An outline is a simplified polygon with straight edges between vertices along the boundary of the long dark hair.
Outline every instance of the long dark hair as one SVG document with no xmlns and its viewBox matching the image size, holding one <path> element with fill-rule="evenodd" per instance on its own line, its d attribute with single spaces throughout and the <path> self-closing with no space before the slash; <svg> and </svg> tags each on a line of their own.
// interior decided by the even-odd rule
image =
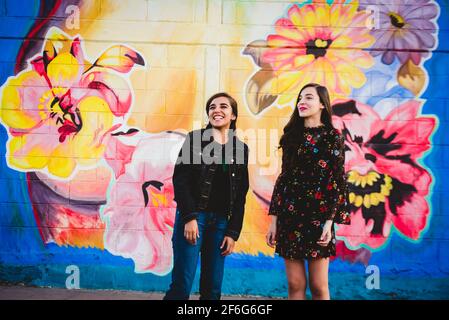
<svg viewBox="0 0 449 320">
<path fill-rule="evenodd" d="M 236 118 L 235 120 L 231 120 L 230 129 L 234 130 L 236 129 L 236 125 L 238 114 L 238 106 L 236 100 L 226 92 L 220 92 L 213 95 L 207 100 L 206 105 L 206 113 L 208 116 L 209 109 L 214 99 L 221 97 L 223 97 L 227 98 L 229 102 L 232 109 L 232 111 Z M 209 122 L 205 129 L 209 129 L 213 127 L 212 126 Z"/>
<path fill-rule="evenodd" d="M 302 91 L 306 88 L 311 87 L 315 88 L 321 102 L 325 108 L 321 111 L 321 121 L 326 127 L 333 128 L 332 119 L 332 110 L 329 95 L 327 88 L 315 83 L 309 83 L 302 88 L 299 93 L 295 104 L 294 109 L 289 121 L 284 128 L 279 144 L 279 148 L 282 148 L 283 154 L 283 168 L 289 166 L 289 159 L 292 159 L 291 152 L 296 152 L 303 139 L 304 127 L 304 118 L 300 117 L 297 106 L 299 102 Z"/>
</svg>

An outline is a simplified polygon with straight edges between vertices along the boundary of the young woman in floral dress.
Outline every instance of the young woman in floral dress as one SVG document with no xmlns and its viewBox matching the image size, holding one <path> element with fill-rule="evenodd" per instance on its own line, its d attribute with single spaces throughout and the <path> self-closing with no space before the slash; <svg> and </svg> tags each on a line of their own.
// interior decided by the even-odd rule
<svg viewBox="0 0 449 320">
<path fill-rule="evenodd" d="M 297 99 L 296 106 L 280 140 L 280 148 L 282 148 L 282 171 L 275 184 L 269 210 L 272 219 L 266 239 L 269 246 L 276 247 L 275 253 L 284 258 L 288 283 L 288 299 L 305 299 L 307 283 L 305 260 L 308 261 L 309 284 L 313 299 L 330 299 L 328 280 L 329 257 L 336 255 L 334 223 L 350 224 L 350 220 L 344 164 L 345 160 L 345 139 L 332 125 L 332 113 L 328 91 L 321 85 L 310 83 L 302 88 Z"/>
</svg>

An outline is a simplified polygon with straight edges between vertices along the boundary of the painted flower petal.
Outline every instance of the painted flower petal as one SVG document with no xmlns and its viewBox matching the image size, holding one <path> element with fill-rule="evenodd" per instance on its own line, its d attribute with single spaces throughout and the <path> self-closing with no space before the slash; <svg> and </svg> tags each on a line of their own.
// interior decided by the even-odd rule
<svg viewBox="0 0 449 320">
<path fill-rule="evenodd" d="M 78 62 L 80 64 L 82 64 L 84 61 L 84 54 L 81 46 L 81 42 L 79 38 L 77 36 L 72 42 L 70 52 L 75 58 Z"/>
<path fill-rule="evenodd" d="M 430 211 L 428 203 L 424 197 L 415 193 L 410 199 L 406 199 L 402 206 L 398 207 L 397 211 L 397 215 L 392 215 L 391 219 L 394 225 L 402 234 L 411 239 L 416 240 L 420 238 L 422 232 L 425 228 L 427 224 Z"/>
<path fill-rule="evenodd" d="M 88 165 L 97 162 L 100 157 L 104 154 L 105 148 L 103 141 L 105 135 L 113 125 L 113 116 L 106 101 L 98 97 L 92 96 L 88 96 L 81 100 L 78 105 L 83 123 L 81 130 L 73 137 L 72 143 L 74 156 L 80 164 Z"/>
<path fill-rule="evenodd" d="M 383 50 L 387 49 L 389 44 L 391 40 L 394 35 L 394 32 L 389 30 L 386 31 L 381 33 L 380 36 L 377 37 L 377 40 L 375 44 L 375 49 L 379 50 Z"/>
<path fill-rule="evenodd" d="M 11 128 L 22 130 L 29 130 L 39 125 L 42 120 L 47 118 L 47 114 L 42 103 L 44 92 L 48 89 L 44 80 L 34 71 L 21 72 L 17 77 L 9 77 L 3 87 L 1 94 L 1 103 L 0 116 L 4 123 Z M 41 103 L 42 108 L 39 107 Z"/>
<path fill-rule="evenodd" d="M 94 72 L 90 72 L 83 77 L 81 81 L 82 87 L 91 89 L 99 92 L 107 102 L 112 113 L 116 116 L 122 116 L 126 114 L 131 106 L 132 100 L 131 88 L 126 80 L 111 72 L 101 72 L 98 71 Z"/>
<path fill-rule="evenodd" d="M 315 10 L 314 20 L 315 24 L 319 25 L 320 26 L 328 26 L 330 21 L 330 6 L 324 3 L 319 3 L 321 4 L 316 4 L 314 8 Z"/>
<path fill-rule="evenodd" d="M 107 145 L 105 153 L 105 158 L 107 162 L 113 170 L 115 174 L 116 179 L 125 173 L 125 167 L 131 160 L 134 151 L 136 147 L 132 145 L 128 145 L 124 143 L 117 137 L 112 137 Z"/>
<path fill-rule="evenodd" d="M 47 68 L 47 74 L 53 88 L 57 87 L 66 88 L 70 88 L 78 83 L 83 69 L 83 66 L 79 64 L 75 57 L 69 53 L 61 53 L 56 56 L 49 64 Z"/>
<path fill-rule="evenodd" d="M 407 22 L 408 20 L 409 19 L 416 19 L 418 18 L 424 20 L 424 19 L 429 20 L 435 18 L 438 14 L 438 8 L 435 4 L 431 3 L 430 4 L 422 5 L 413 4 L 413 6 L 411 6 L 407 7 L 412 9 L 408 12 L 404 11 L 404 14 L 407 18 Z"/>
<path fill-rule="evenodd" d="M 419 43 L 424 45 L 427 48 L 433 48 L 435 45 L 436 41 L 434 37 L 433 37 L 431 33 L 424 30 L 417 31 L 413 30 L 410 30 L 410 33 L 414 35 L 415 37 L 419 39 Z M 419 34 L 416 33 L 419 32 Z"/>
<path fill-rule="evenodd" d="M 144 66 L 145 64 L 143 57 L 138 53 L 132 49 L 126 46 L 122 45 L 115 45 L 106 50 L 95 62 L 93 66 L 109 68 L 117 71 L 122 73 L 126 73 L 130 71 L 134 66 L 136 64 Z"/>
<path fill-rule="evenodd" d="M 384 244 L 387 239 L 390 229 L 386 234 L 386 236 L 382 235 L 372 235 L 371 231 L 373 223 L 372 219 L 367 222 L 363 216 L 361 208 L 351 213 L 351 225 L 338 225 L 338 230 L 337 228 L 336 234 L 338 238 L 344 240 L 347 247 L 353 250 L 360 248 L 361 246 L 376 249 L 380 247 Z"/>
<path fill-rule="evenodd" d="M 44 58 L 41 56 L 40 56 L 31 61 L 31 63 L 33 70 L 39 74 L 40 76 L 44 76 L 42 75 L 46 74 L 46 69 L 45 71 L 46 66 Z"/>
<path fill-rule="evenodd" d="M 303 21 L 303 13 L 299 8 L 298 6 L 292 6 L 288 11 L 288 16 L 294 25 L 299 26 L 304 25 L 302 21 Z"/>
<path fill-rule="evenodd" d="M 302 46 L 300 42 L 280 35 L 269 35 L 267 38 L 267 42 L 269 47 L 275 48 L 279 48 L 284 47 L 290 49 L 300 49 Z"/>
<path fill-rule="evenodd" d="M 283 73 L 279 76 L 278 85 L 284 89 L 278 93 L 287 93 L 292 87 L 296 88 L 298 86 L 298 82 L 302 79 L 299 73 L 295 72 L 291 72 L 287 73 Z M 295 91 L 297 90 L 292 90 Z"/>
<path fill-rule="evenodd" d="M 49 62 L 55 58 L 59 53 L 70 53 L 70 46 L 71 42 L 67 35 L 60 29 L 56 27 L 52 27 L 47 31 L 46 36 L 46 42 L 45 40 L 43 52 L 45 59 L 45 61 Z"/>
<path fill-rule="evenodd" d="M 48 165 L 48 171 L 55 176 L 63 178 L 68 178 L 74 171 L 76 167 L 76 163 L 71 152 L 71 148 L 70 144 L 66 143 L 64 144 L 59 144 L 53 151 L 49 158 Z"/>
<path fill-rule="evenodd" d="M 305 35 L 303 31 L 295 26 L 290 20 L 281 18 L 277 21 L 276 21 L 275 25 L 276 33 L 286 38 L 294 39 L 298 39 L 298 41 L 300 41 L 299 39 L 305 38 Z"/>
<path fill-rule="evenodd" d="M 388 65 L 391 65 L 393 63 L 396 53 L 396 52 L 390 49 L 386 49 L 388 50 L 385 50 L 382 56 L 382 62 Z"/>
<path fill-rule="evenodd" d="M 33 169 L 42 169 L 46 167 L 48 163 L 48 158 L 45 148 L 38 143 L 31 147 L 25 143 L 27 143 L 24 137 L 12 137 L 8 143 L 8 148 L 9 156 L 7 157 L 9 165 L 16 168 L 24 170 Z M 25 145 L 28 149 L 27 152 L 24 152 Z"/>
<path fill-rule="evenodd" d="M 382 138 L 389 139 L 389 144 L 398 146 L 377 158 L 376 165 L 386 173 L 397 178 L 402 182 L 415 185 L 417 177 L 420 177 L 423 173 L 424 169 L 417 165 L 413 165 L 406 159 L 408 158 L 415 163 L 430 147 L 430 143 L 429 138 L 435 127 L 436 122 L 433 117 L 418 117 L 418 113 L 421 108 L 421 103 L 417 101 L 412 100 L 394 109 L 385 119 L 376 121 L 371 127 L 372 133 L 374 135 L 382 133 Z M 395 165 L 399 163 L 399 168 Z"/>
</svg>

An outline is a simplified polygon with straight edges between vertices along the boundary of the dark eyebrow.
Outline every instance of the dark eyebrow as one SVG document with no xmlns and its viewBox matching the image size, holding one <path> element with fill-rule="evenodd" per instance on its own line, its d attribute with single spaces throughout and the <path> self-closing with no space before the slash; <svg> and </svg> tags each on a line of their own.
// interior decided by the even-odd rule
<svg viewBox="0 0 449 320">
<path fill-rule="evenodd" d="M 310 96 L 308 97 L 312 96 L 313 98 L 313 94 L 309 93 L 305 94 L 306 97 Z M 302 95 L 300 95 L 299 97 L 301 100 L 302 96 Z"/>
<path fill-rule="evenodd" d="M 220 106 L 231 106 L 229 104 L 225 103 L 220 103 Z M 216 106 L 215 102 L 214 104 L 212 104 L 208 107 L 215 106 Z"/>
</svg>

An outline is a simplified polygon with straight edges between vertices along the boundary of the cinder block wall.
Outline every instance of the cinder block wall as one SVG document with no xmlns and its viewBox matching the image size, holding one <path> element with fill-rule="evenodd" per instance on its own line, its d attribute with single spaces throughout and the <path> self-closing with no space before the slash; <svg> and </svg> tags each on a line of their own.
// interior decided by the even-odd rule
<svg viewBox="0 0 449 320">
<path fill-rule="evenodd" d="M 24 1 L 0 0 L 0 152 L 0 282 L 45 286 L 165 291 L 169 286 L 172 266 L 171 236 L 176 206 L 171 178 L 175 158 L 186 132 L 206 125 L 205 106 L 208 96 L 223 90 L 235 97 L 239 106 L 238 129 L 251 150 L 250 183 L 243 229 L 234 254 L 227 258 L 223 293 L 286 297 L 287 287 L 283 263 L 264 242 L 269 220 L 267 209 L 274 183 L 280 169 L 279 137 L 292 112 L 299 89 L 309 81 L 326 85 L 332 96 L 334 126 L 346 134 L 346 169 L 350 191 L 352 225 L 337 227 L 337 255 L 330 265 L 331 297 L 338 299 L 448 298 L 448 210 L 444 200 L 448 197 L 447 175 L 449 103 L 447 91 L 448 1 L 363 1 L 305 1 L 158 0 Z"/>
</svg>

